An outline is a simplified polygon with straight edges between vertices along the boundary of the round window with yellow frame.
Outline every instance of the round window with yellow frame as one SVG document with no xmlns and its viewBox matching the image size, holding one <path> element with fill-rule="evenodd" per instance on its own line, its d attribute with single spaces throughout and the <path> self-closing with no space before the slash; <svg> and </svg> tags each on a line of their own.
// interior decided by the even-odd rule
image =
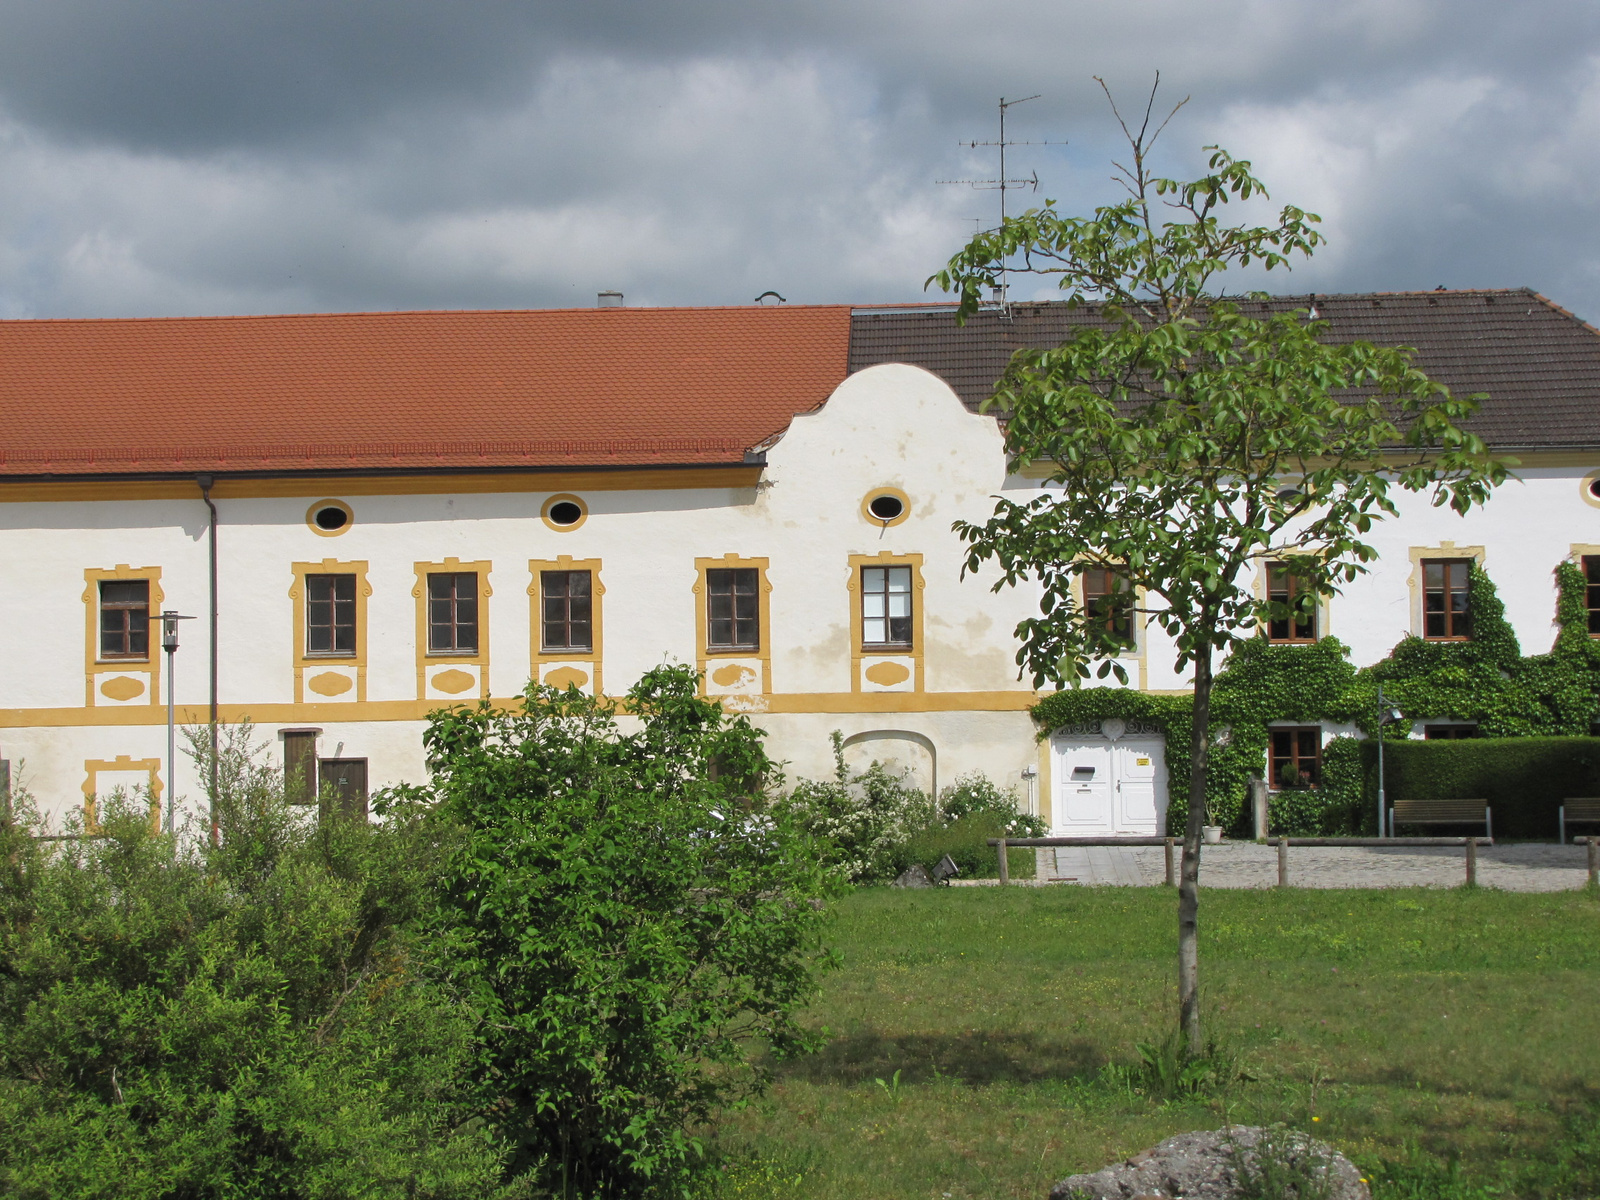
<svg viewBox="0 0 1600 1200">
<path fill-rule="evenodd" d="M 911 510 L 910 498 L 901 489 L 893 487 L 880 487 L 868 492 L 861 502 L 861 514 L 869 523 L 885 528 L 899 525 L 909 517 Z"/>
<path fill-rule="evenodd" d="M 587 519 L 588 511 L 587 506 L 580 497 L 570 494 L 556 494 L 547 498 L 541 509 L 541 518 L 548 527 L 559 532 L 569 532 L 580 528 Z"/>
<path fill-rule="evenodd" d="M 329 498 L 314 502 L 306 511 L 306 522 L 311 531 L 319 536 L 334 537 L 345 533 L 353 526 L 354 514 L 352 508 L 341 500 Z"/>
</svg>

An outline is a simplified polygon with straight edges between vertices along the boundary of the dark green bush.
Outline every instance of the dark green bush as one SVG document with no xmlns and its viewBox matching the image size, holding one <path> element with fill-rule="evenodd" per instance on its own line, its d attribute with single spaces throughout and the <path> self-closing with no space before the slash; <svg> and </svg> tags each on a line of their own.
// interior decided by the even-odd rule
<svg viewBox="0 0 1600 1200">
<path fill-rule="evenodd" d="M 517 1150 L 513 1168 L 537 1171 L 551 1191 L 588 1198 L 682 1196 L 696 1172 L 702 1150 L 692 1131 L 725 1104 L 756 1094 L 766 1081 L 766 1051 L 780 1056 L 812 1043 L 795 1014 L 814 995 L 826 876 L 816 844 L 750 786 L 775 774 L 761 747 L 761 731 L 698 695 L 694 670 L 662 667 L 646 674 L 621 703 L 531 686 L 524 703 L 507 710 L 484 705 L 434 714 L 425 735 L 440 812 L 465 831 L 445 878 L 440 918 L 452 977 L 470 993 L 481 1017 L 478 1083 L 493 1126 Z"/>
<path fill-rule="evenodd" d="M 1566 797 L 1600 795 L 1600 737 L 1518 737 L 1451 740 L 1385 742 L 1385 779 L 1387 800 L 1391 805 L 1398 799 L 1486 799 L 1492 810 L 1496 837 L 1553 839 L 1557 830 L 1557 809 Z M 1377 789 L 1376 744 L 1368 742 L 1361 747 L 1365 781 L 1363 808 L 1375 811 Z M 1410 832 L 1453 832 L 1445 827 L 1410 830 Z"/>
<path fill-rule="evenodd" d="M 281 777 L 263 765 L 246 731 L 233 731 L 220 756 L 222 842 L 152 834 L 144 800 L 102 797 L 98 838 L 41 843 L 37 818 L 21 797 L 12 821 L 0 820 L 0 1194 L 12 1197 L 334 1198 L 356 1196 L 476 1197 L 497 1195 L 502 1157 L 475 1124 L 471 1072 L 476 1014 L 429 967 L 418 924 L 432 906 L 429 885 L 443 832 L 414 813 L 394 813 L 383 826 L 336 820 L 320 827 L 284 804 Z"/>
</svg>

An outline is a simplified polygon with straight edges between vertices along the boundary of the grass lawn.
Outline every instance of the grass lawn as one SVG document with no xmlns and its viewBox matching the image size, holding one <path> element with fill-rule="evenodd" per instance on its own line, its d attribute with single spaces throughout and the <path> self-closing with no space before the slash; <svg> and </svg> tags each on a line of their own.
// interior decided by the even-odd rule
<svg viewBox="0 0 1600 1200">
<path fill-rule="evenodd" d="M 1377 1198 L 1491 1195 L 1572 1193 L 1571 1170 L 1590 1173 L 1578 1195 L 1600 1182 L 1600 1133 L 1600 905 L 1591 893 L 1529 895 L 1487 891 L 1204 891 L 1201 906 L 1201 963 L 1206 1026 L 1242 1067 L 1243 1077 L 1208 1096 L 1165 1101 L 1142 1082 L 1136 1043 L 1159 1041 L 1173 1024 L 1176 899 L 1172 890 L 1058 887 L 862 891 L 840 902 L 832 941 L 844 959 L 811 1015 L 829 1036 L 820 1055 L 782 1065 L 768 1098 L 725 1119 L 713 1133 L 730 1161 L 727 1195 L 848 1198 L 1044 1197 L 1055 1179 L 1113 1161 L 1184 1130 L 1281 1121 L 1317 1131 L 1375 1176 Z M 1546 1164 L 1569 1159 L 1565 1183 Z"/>
</svg>

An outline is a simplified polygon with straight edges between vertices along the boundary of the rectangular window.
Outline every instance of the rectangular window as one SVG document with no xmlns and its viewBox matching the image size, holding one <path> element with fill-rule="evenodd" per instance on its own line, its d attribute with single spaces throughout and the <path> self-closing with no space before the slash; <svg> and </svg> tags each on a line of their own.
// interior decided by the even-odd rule
<svg viewBox="0 0 1600 1200">
<path fill-rule="evenodd" d="M 707 600 L 707 635 L 708 649 L 727 650 L 759 650 L 759 598 L 760 572 L 754 568 L 706 570 Z"/>
<path fill-rule="evenodd" d="M 592 575 L 590 571 L 542 571 L 540 575 L 542 618 L 542 651 L 591 651 L 593 647 L 592 616 Z"/>
<path fill-rule="evenodd" d="M 1470 724 L 1452 724 L 1448 725 L 1425 725 L 1424 730 L 1424 740 L 1448 740 L 1469 739 L 1477 736 L 1477 726 Z"/>
<path fill-rule="evenodd" d="M 284 748 L 284 774 L 286 799 L 289 804 L 302 805 L 313 803 L 317 797 L 317 730 L 287 730 L 282 733 Z"/>
<path fill-rule="evenodd" d="M 306 655 L 354 656 L 356 649 L 356 576 L 352 574 L 318 574 L 306 576 Z"/>
<path fill-rule="evenodd" d="M 1269 622 L 1268 641 L 1276 643 L 1309 643 L 1317 640 L 1317 623 L 1314 597 L 1306 602 L 1312 606 L 1308 612 L 1299 608 L 1299 602 L 1309 594 L 1304 582 L 1290 574 L 1286 564 L 1281 562 L 1267 562 L 1268 598 L 1271 603 L 1293 606 L 1295 610 L 1291 615 L 1273 619 Z"/>
<path fill-rule="evenodd" d="M 1270 730 L 1271 738 L 1270 784 L 1274 790 L 1290 790 L 1318 787 L 1320 780 L 1321 729 L 1316 727 L 1276 728 Z"/>
<path fill-rule="evenodd" d="M 472 654 L 478 650 L 478 577 L 476 573 L 452 573 L 430 573 L 427 577 L 428 601 L 428 652 L 435 654 Z"/>
<path fill-rule="evenodd" d="M 1588 630 L 1592 636 L 1600 636 L 1600 556 L 1584 556 L 1580 562 L 1585 577 L 1586 585 L 1585 600 L 1588 617 Z"/>
<path fill-rule="evenodd" d="M 149 601 L 150 585 L 148 580 L 105 580 L 100 582 L 100 642 L 99 657 L 103 659 L 148 659 L 149 635 Z"/>
<path fill-rule="evenodd" d="M 1471 560 L 1467 559 L 1428 559 L 1421 562 L 1423 574 L 1424 637 L 1431 640 L 1465 640 L 1471 637 L 1468 592 Z"/>
<path fill-rule="evenodd" d="M 327 804 L 321 815 L 325 818 L 331 816 L 341 816 L 366 822 L 368 815 L 368 759 L 322 759 L 319 764 L 321 782 L 325 791 Z"/>
<path fill-rule="evenodd" d="M 1133 639 L 1133 597 L 1130 582 L 1112 569 L 1096 567 L 1085 569 L 1083 576 L 1084 603 L 1088 613 L 1114 637 L 1131 643 Z"/>
<path fill-rule="evenodd" d="M 910 566 L 862 567 L 862 641 L 865 646 L 910 648 L 912 643 L 912 571 Z"/>
</svg>

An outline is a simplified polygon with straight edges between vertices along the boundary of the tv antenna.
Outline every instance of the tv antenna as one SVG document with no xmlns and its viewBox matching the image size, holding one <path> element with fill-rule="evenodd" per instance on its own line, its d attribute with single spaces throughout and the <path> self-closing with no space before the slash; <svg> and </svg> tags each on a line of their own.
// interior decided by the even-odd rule
<svg viewBox="0 0 1600 1200">
<path fill-rule="evenodd" d="M 1026 188 L 1036 192 L 1039 185 L 1037 172 L 1033 170 L 1027 178 L 1009 178 L 1006 169 L 1006 149 L 1013 146 L 1062 145 L 1067 141 L 1011 141 L 1006 138 L 1005 127 L 1007 109 L 1040 97 L 1042 93 L 1015 99 L 999 98 L 999 135 L 996 141 L 975 140 L 960 142 L 959 146 L 971 149 L 982 147 L 997 147 L 999 157 L 999 170 L 997 179 L 979 179 L 937 180 L 939 184 L 968 186 L 976 190 L 994 190 L 999 191 L 1000 227 L 1004 226 L 1007 216 L 1006 192 Z M 1002 262 L 999 300 L 1003 303 L 1006 293 L 1005 268 Z"/>
</svg>

